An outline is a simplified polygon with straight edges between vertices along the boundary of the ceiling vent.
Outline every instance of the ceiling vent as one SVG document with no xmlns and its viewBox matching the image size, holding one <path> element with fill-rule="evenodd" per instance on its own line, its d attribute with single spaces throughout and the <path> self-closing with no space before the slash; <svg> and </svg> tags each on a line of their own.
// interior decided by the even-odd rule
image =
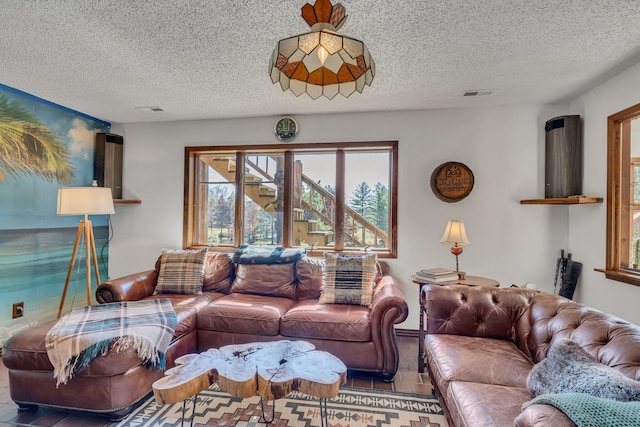
<svg viewBox="0 0 640 427">
<path fill-rule="evenodd" d="M 465 97 L 484 96 L 490 95 L 493 94 L 494 90 L 472 90 L 468 91 L 465 91 L 463 95 Z"/>
<path fill-rule="evenodd" d="M 160 112 L 164 111 L 161 107 L 157 106 L 151 106 L 149 107 L 136 107 L 135 109 L 139 111 L 148 112 Z"/>
</svg>

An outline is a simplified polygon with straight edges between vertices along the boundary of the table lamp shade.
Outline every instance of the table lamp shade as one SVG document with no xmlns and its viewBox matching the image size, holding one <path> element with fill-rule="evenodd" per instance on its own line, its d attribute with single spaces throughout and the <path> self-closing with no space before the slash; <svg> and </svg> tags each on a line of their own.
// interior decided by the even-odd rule
<svg viewBox="0 0 640 427">
<path fill-rule="evenodd" d="M 115 213 L 111 189 L 103 187 L 64 187 L 58 189 L 57 210 L 57 215 L 92 215 L 113 214 Z"/>
<path fill-rule="evenodd" d="M 448 222 L 441 240 L 439 241 L 442 243 L 449 244 L 466 245 L 470 244 L 470 243 L 466 234 L 465 227 L 463 223 L 459 221 L 452 220 Z"/>
</svg>

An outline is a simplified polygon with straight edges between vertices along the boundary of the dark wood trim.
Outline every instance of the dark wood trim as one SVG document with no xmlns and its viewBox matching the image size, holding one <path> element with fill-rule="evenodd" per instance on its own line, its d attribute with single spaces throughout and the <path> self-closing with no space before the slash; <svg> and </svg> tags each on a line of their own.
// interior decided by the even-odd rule
<svg viewBox="0 0 640 427">
<path fill-rule="evenodd" d="M 192 156 L 189 150 L 185 148 L 184 167 L 184 180 L 183 203 L 183 241 L 182 245 L 184 249 L 193 243 L 192 229 L 193 230 L 192 224 L 193 212 L 188 200 L 192 200 L 193 184 L 192 184 L 195 180 L 190 178 L 189 173 L 195 174 L 194 161 L 194 156 Z"/>
<path fill-rule="evenodd" d="M 195 198 L 195 202 L 191 207 L 193 214 L 191 216 L 191 220 L 193 224 L 193 241 L 198 242 L 208 242 L 208 228 L 206 224 L 203 224 L 202 218 L 204 218 L 208 208 L 207 204 L 201 203 L 209 198 L 207 196 L 208 191 L 203 185 L 194 186 L 192 192 Z M 197 182 L 203 182 L 207 181 L 207 168 L 200 162 L 196 158 L 193 162 L 198 162 L 195 166 L 196 170 L 194 175 L 197 175 Z"/>
<path fill-rule="evenodd" d="M 608 127 L 607 132 L 608 136 L 607 151 L 607 202 L 606 209 L 607 213 L 606 244 L 606 270 L 613 270 L 617 264 L 616 258 L 617 256 L 617 244 L 618 232 L 615 225 L 617 221 L 616 207 L 620 198 L 616 195 L 619 181 L 618 175 L 619 153 L 619 141 L 618 124 L 615 118 L 611 115 L 608 119 Z"/>
<path fill-rule="evenodd" d="M 604 199 L 600 197 L 568 197 L 566 198 L 555 198 L 533 199 L 520 200 L 520 204 L 527 205 L 563 205 L 586 204 L 590 204 L 601 203 Z"/>
<path fill-rule="evenodd" d="M 293 188 L 295 179 L 294 168 L 294 154 L 290 151 L 285 151 L 284 156 L 284 174 L 285 178 L 284 182 L 283 229 L 283 245 L 290 247 L 293 245 L 294 236 L 293 225 Z"/>
<path fill-rule="evenodd" d="M 400 337 L 415 338 L 419 338 L 419 332 L 418 330 L 410 329 L 406 329 L 396 328 L 395 331 L 397 336 Z"/>
<path fill-rule="evenodd" d="M 640 103 L 631 107 L 609 116 L 607 120 L 607 168 L 606 237 L 606 250 L 605 269 L 594 269 L 596 271 L 604 273 L 606 278 L 634 285 L 640 286 L 640 274 L 634 271 L 624 269 L 622 263 L 623 255 L 627 260 L 629 256 L 629 224 L 623 224 L 626 211 L 628 218 L 628 204 L 630 199 L 629 188 L 623 193 L 624 182 L 630 183 L 629 167 L 623 169 L 631 163 L 629 144 L 625 144 L 623 132 L 628 134 L 628 127 L 623 125 L 633 119 L 640 117 Z M 622 206 L 626 202 L 627 206 Z"/>
<path fill-rule="evenodd" d="M 190 153 L 213 152 L 223 152 L 228 151 L 229 153 L 244 152 L 259 153 L 277 150 L 282 151 L 289 150 L 294 152 L 317 151 L 325 149 L 337 149 L 342 148 L 350 150 L 361 148 L 364 151 L 368 151 L 374 148 L 391 148 L 397 145 L 398 141 L 374 141 L 370 142 L 366 141 L 364 142 L 319 143 L 298 143 L 276 144 L 244 145 L 205 146 L 189 146 L 184 148 Z"/>
<path fill-rule="evenodd" d="M 398 150 L 398 143 L 396 140 L 391 149 L 392 158 L 391 159 L 391 166 L 390 187 L 395 197 L 391 197 L 389 205 L 390 212 L 389 213 L 390 221 L 388 235 L 394 236 L 391 242 L 387 242 L 391 257 L 395 258 L 397 257 L 398 237 L 398 203 L 399 193 L 398 178 L 399 170 L 398 163 L 399 165 Z"/>
<path fill-rule="evenodd" d="M 222 153 L 236 156 L 236 163 L 241 166 L 246 153 L 259 154 L 277 151 L 285 153 L 286 165 L 293 164 L 296 153 L 309 153 L 321 151 L 332 151 L 336 153 L 336 206 L 335 219 L 337 224 L 343 224 L 345 200 L 344 188 L 345 176 L 345 153 L 357 151 L 388 150 L 390 154 L 390 163 L 389 192 L 395 196 L 389 199 L 389 241 L 386 249 L 371 249 L 381 258 L 397 258 L 398 236 L 398 163 L 398 141 L 366 141 L 368 142 L 275 144 L 253 145 L 195 146 L 185 147 L 185 171 L 183 247 L 204 247 L 194 234 L 196 215 L 194 210 L 196 193 L 193 187 L 196 180 L 194 169 L 196 159 L 208 153 Z M 244 217 L 241 211 L 244 204 L 244 171 L 240 168 L 236 168 L 236 216 L 234 239 L 235 248 L 244 243 L 243 223 Z M 284 191 L 285 199 L 283 237 L 283 245 L 292 246 L 294 237 L 292 225 L 293 207 L 291 203 L 293 192 L 293 182 L 290 178 L 294 175 L 290 173 L 286 175 Z M 343 227 L 335 227 L 334 234 L 335 245 L 331 251 L 353 250 L 353 248 L 345 248 Z M 226 251 L 230 248 L 216 247 L 214 250 Z M 194 202 L 189 206 L 189 200 Z"/>
<path fill-rule="evenodd" d="M 338 150 L 336 153 L 336 192 L 335 215 L 335 224 L 344 224 L 345 216 L 345 191 L 344 187 L 345 179 L 345 154 L 344 150 Z M 344 227 L 336 227 L 334 229 L 334 236 L 335 250 L 340 251 L 344 250 L 345 247 L 344 236 L 345 238 Z"/>
<path fill-rule="evenodd" d="M 629 143 L 620 143 L 619 148 L 621 153 L 619 166 L 620 168 L 620 190 L 625 189 L 625 191 L 620 191 L 619 218 L 619 225 L 620 233 L 618 241 L 619 259 L 620 261 L 619 266 L 625 268 L 631 267 L 630 263 L 621 261 L 630 259 L 632 242 L 630 238 L 633 229 L 630 205 L 632 199 L 631 194 L 633 190 L 631 172 L 631 122 L 628 120 L 621 122 L 619 129 L 620 133 L 620 141 L 629 141 Z"/>
<path fill-rule="evenodd" d="M 234 216 L 234 245 L 239 246 L 243 244 L 244 234 L 243 225 L 244 227 L 244 212 L 245 182 L 245 168 L 243 167 L 245 159 L 245 152 L 236 152 L 236 169 L 235 173 L 236 189 L 235 207 Z"/>
<path fill-rule="evenodd" d="M 623 270 L 617 269 L 619 270 L 594 269 L 594 271 L 604 273 L 607 279 L 614 280 L 629 284 L 636 286 L 640 286 L 640 274 L 629 271 Z"/>
</svg>

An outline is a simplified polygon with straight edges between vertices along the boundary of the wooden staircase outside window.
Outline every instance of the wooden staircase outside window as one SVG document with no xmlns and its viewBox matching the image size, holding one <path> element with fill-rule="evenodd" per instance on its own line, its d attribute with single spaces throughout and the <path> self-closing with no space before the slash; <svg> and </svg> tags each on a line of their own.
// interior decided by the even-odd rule
<svg viewBox="0 0 640 427">
<path fill-rule="evenodd" d="M 296 162 L 296 174 L 294 194 L 294 234 L 296 238 L 295 245 L 301 245 L 305 243 L 310 246 L 321 247 L 332 246 L 335 226 L 335 194 L 320 185 L 302 173 L 302 163 Z M 277 188 L 274 176 L 276 172 L 268 170 L 268 166 L 262 167 L 248 156 L 244 159 L 247 165 L 245 172 L 245 195 L 264 210 L 275 218 L 281 204 L 278 199 Z M 348 244 L 355 247 L 371 246 L 376 247 L 387 247 L 387 233 L 350 207 L 345 205 L 344 234 Z M 229 182 L 235 182 L 236 162 L 234 156 L 204 156 L 200 159 Z"/>
</svg>

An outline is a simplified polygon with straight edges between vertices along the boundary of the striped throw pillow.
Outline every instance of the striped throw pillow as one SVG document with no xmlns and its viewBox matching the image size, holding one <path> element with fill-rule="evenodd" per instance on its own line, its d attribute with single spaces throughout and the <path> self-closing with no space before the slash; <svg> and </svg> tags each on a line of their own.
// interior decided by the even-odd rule
<svg viewBox="0 0 640 427">
<path fill-rule="evenodd" d="M 369 254 L 357 256 L 352 256 L 330 253 L 325 253 L 325 268 L 323 274 L 323 283 L 319 303 L 340 304 L 346 304 L 370 306 L 372 302 L 376 271 L 377 254 Z"/>
<path fill-rule="evenodd" d="M 163 253 L 160 258 L 160 265 L 159 274 L 155 291 L 156 294 L 168 293 L 179 294 L 201 294 L 202 292 L 206 258 L 208 249 L 200 250 L 202 251 L 179 253 Z"/>
</svg>

